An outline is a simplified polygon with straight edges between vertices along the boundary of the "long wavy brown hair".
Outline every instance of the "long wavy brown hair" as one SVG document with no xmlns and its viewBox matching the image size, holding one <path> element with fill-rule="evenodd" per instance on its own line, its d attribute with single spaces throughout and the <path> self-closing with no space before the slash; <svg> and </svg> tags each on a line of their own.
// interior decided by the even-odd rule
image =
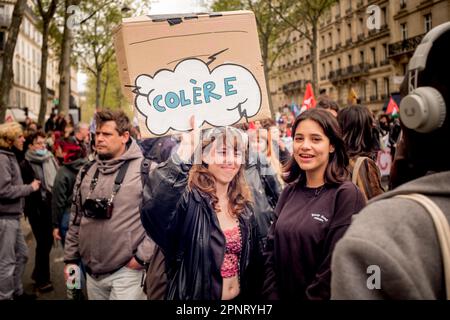
<svg viewBox="0 0 450 320">
<path fill-rule="evenodd" d="M 247 142 L 245 133 L 238 129 L 230 127 L 211 128 L 202 136 L 202 154 L 205 154 L 212 145 L 213 142 L 222 140 L 225 145 L 233 145 L 234 152 L 241 152 L 245 160 L 244 154 L 247 149 Z M 244 212 L 246 207 L 250 205 L 252 201 L 251 191 L 245 178 L 245 161 L 240 166 L 237 173 L 229 185 L 227 194 L 229 199 L 229 205 L 232 215 L 237 217 Z M 216 182 L 215 178 L 208 169 L 208 164 L 202 161 L 202 164 L 194 164 L 189 172 L 188 187 L 191 189 L 195 188 L 202 192 L 207 194 L 211 197 L 214 210 L 221 212 L 218 203 L 219 200 L 216 194 Z"/>
</svg>

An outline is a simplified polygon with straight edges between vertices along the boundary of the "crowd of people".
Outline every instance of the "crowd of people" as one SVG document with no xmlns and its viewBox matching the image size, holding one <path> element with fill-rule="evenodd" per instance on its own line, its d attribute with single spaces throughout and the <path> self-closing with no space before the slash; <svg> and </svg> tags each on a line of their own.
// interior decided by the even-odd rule
<svg viewBox="0 0 450 320">
<path fill-rule="evenodd" d="M 107 300 L 123 299 L 222 300 L 240 301 L 250 299 L 312 300 L 341 299 L 445 299 L 450 293 L 445 291 L 445 267 L 433 223 L 422 206 L 411 200 L 394 196 L 415 193 L 425 194 L 448 214 L 450 160 L 444 156 L 432 157 L 429 152 L 443 148 L 450 129 L 449 111 L 450 101 L 449 64 L 444 54 L 450 51 L 450 23 L 423 41 L 435 41 L 414 89 L 409 86 L 413 69 L 406 77 L 401 89 L 406 101 L 419 101 L 401 105 L 401 122 L 385 114 L 377 118 L 363 105 L 340 107 L 328 97 L 321 97 L 316 108 L 309 109 L 296 116 L 284 107 L 275 119 L 266 119 L 238 125 L 200 130 L 192 116 L 191 131 L 175 136 L 141 139 L 138 131 L 123 111 L 97 110 L 93 125 L 66 123 L 64 127 L 58 127 L 62 117 L 49 119 L 43 132 L 38 126 L 27 125 L 25 129 L 13 122 L 0 125 L 0 299 L 24 299 L 21 278 L 27 258 L 27 247 L 20 228 L 20 217 L 23 211 L 30 222 L 36 241 L 36 258 L 32 277 L 39 292 L 51 290 L 49 255 L 54 238 L 64 245 L 65 278 L 72 293 L 85 287 L 86 295 L 75 295 L 79 298 Z M 378 152 L 388 146 L 395 158 L 392 170 L 392 191 L 383 186 L 376 160 Z M 376 265 L 381 271 L 379 285 L 369 286 L 367 269 Z M 434 101 L 426 92 L 430 88 L 438 92 L 440 98 Z M 429 114 L 440 114 L 440 119 L 429 118 Z M 95 129 L 95 135 L 89 135 L 89 127 Z"/>
</svg>

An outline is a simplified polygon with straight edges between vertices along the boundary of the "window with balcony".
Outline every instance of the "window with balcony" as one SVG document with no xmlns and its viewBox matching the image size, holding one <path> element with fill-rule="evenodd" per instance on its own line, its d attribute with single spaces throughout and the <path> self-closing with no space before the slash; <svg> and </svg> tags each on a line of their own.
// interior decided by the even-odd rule
<svg viewBox="0 0 450 320">
<path fill-rule="evenodd" d="M 19 84 L 20 82 L 20 64 L 17 60 L 16 65 L 16 67 L 14 71 L 15 75 L 14 76 L 16 84 Z"/>
<path fill-rule="evenodd" d="M 376 49 L 375 47 L 371 47 L 371 63 L 373 67 L 376 66 Z"/>
<path fill-rule="evenodd" d="M 340 1 L 337 1 L 336 6 L 336 12 L 335 19 L 339 19 L 341 14 L 340 11 Z"/>
<path fill-rule="evenodd" d="M 349 22 L 347 25 L 347 35 L 348 35 L 347 39 L 352 39 L 352 30 L 351 25 Z"/>
<path fill-rule="evenodd" d="M 26 66 L 22 65 L 21 70 L 21 77 L 20 81 L 21 79 L 20 84 L 24 86 L 25 86 L 25 67 Z"/>
<path fill-rule="evenodd" d="M 431 13 L 429 14 L 424 15 L 424 29 L 425 33 L 429 32 L 432 28 L 432 17 Z"/>
<path fill-rule="evenodd" d="M 360 91 L 359 91 L 361 94 L 361 101 L 366 101 L 367 94 L 366 90 L 366 86 L 365 83 L 361 83 L 360 86 Z"/>
<path fill-rule="evenodd" d="M 372 80 L 372 92 L 371 101 L 376 100 L 378 97 L 378 84 L 376 79 Z"/>
<path fill-rule="evenodd" d="M 364 51 L 360 51 L 360 63 L 364 63 L 365 61 L 365 55 Z"/>
<path fill-rule="evenodd" d="M 400 26 L 400 31 L 402 39 L 403 40 L 407 40 L 408 38 L 408 36 L 407 23 L 401 23 Z"/>
<path fill-rule="evenodd" d="M 341 69 L 341 60 L 339 57 L 337 60 L 337 65 L 338 69 Z"/>
<path fill-rule="evenodd" d="M 352 64 L 352 56 L 350 53 L 348 56 L 348 66 L 351 66 Z"/>
<path fill-rule="evenodd" d="M 5 34 L 2 30 L 2 32 L 0 32 L 0 51 L 3 51 L 4 50 L 5 40 Z"/>
<path fill-rule="evenodd" d="M 407 2 L 406 0 L 400 0 L 400 8 L 402 9 L 406 8 Z"/>
<path fill-rule="evenodd" d="M 389 97 L 390 95 L 390 82 L 388 77 L 385 77 L 384 80 L 384 90 L 385 98 Z"/>
</svg>

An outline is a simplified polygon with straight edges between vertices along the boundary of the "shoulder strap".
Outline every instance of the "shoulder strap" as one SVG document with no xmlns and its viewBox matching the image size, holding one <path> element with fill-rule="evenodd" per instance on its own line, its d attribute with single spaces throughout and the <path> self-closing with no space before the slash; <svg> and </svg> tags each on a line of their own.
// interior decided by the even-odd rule
<svg viewBox="0 0 450 320">
<path fill-rule="evenodd" d="M 75 215 L 73 220 L 73 224 L 76 225 L 80 225 L 77 221 L 78 216 L 79 214 L 79 210 L 77 202 L 77 198 L 80 197 L 80 202 L 81 200 L 81 193 L 80 195 L 82 181 L 89 170 L 94 163 L 96 161 L 92 160 L 83 165 L 81 169 L 80 170 L 80 180 L 78 184 L 74 187 L 72 199 L 72 204 L 75 205 Z"/>
<path fill-rule="evenodd" d="M 148 158 L 144 158 L 141 163 L 141 178 L 142 186 L 144 187 L 148 179 L 149 172 L 155 168 L 158 164 L 158 163 Z"/>
<path fill-rule="evenodd" d="M 443 263 L 447 300 L 450 300 L 450 227 L 449 223 L 447 219 L 440 208 L 431 200 L 427 197 L 421 194 L 413 193 L 414 194 L 402 195 L 395 196 L 398 198 L 403 198 L 412 200 L 417 202 L 423 206 L 427 211 L 430 215 L 434 223 L 440 245 Z"/>
<path fill-rule="evenodd" d="M 113 193 L 117 193 L 119 190 L 126 174 L 127 170 L 129 166 L 130 161 L 125 161 L 120 168 L 120 169 L 116 177 L 114 182 Z"/>
<path fill-rule="evenodd" d="M 352 182 L 355 184 L 357 184 L 357 180 L 359 171 L 362 164 L 365 160 L 365 159 L 369 159 L 367 157 L 361 156 L 357 158 L 354 165 L 352 175 Z"/>
</svg>

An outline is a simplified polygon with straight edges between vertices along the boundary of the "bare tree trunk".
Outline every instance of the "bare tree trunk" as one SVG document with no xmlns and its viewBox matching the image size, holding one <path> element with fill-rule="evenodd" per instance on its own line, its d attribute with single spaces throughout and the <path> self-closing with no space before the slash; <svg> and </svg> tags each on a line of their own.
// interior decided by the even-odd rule
<svg viewBox="0 0 450 320">
<path fill-rule="evenodd" d="M 312 62 L 311 60 L 312 66 L 312 83 L 313 91 L 316 97 L 317 97 L 318 93 L 316 90 L 318 90 L 318 76 L 317 63 L 318 65 L 317 56 L 317 44 L 318 32 L 317 23 L 313 23 L 312 26 L 312 38 L 313 40 L 311 44 L 311 56 Z"/>
<path fill-rule="evenodd" d="M 70 97 L 70 90 L 71 72 L 70 68 L 71 64 L 70 58 L 71 54 L 71 45 L 73 39 L 71 29 L 67 25 L 67 21 L 70 15 L 67 11 L 68 7 L 74 3 L 74 0 L 65 0 L 64 30 L 61 45 L 61 55 L 59 63 L 59 73 L 60 77 L 59 88 L 59 100 L 58 111 L 67 114 L 69 109 Z"/>
<path fill-rule="evenodd" d="M 44 22 L 43 25 L 42 36 L 41 59 L 41 71 L 40 78 L 38 83 L 40 88 L 41 95 L 40 100 L 40 107 L 38 119 L 38 124 L 43 126 L 45 121 L 45 116 L 47 109 L 48 92 L 47 91 L 47 80 L 46 82 L 47 74 L 48 50 L 49 23 Z"/>
<path fill-rule="evenodd" d="M 42 36 L 41 59 L 41 73 L 39 81 L 40 90 L 41 92 L 40 107 L 38 119 L 38 124 L 44 127 L 45 118 L 47 107 L 48 94 L 47 89 L 47 73 L 48 51 L 48 44 L 49 30 L 50 24 L 53 18 L 56 11 L 58 0 L 52 0 L 47 11 L 44 11 L 43 6 L 42 0 L 37 0 L 37 4 L 42 21 Z"/>
<path fill-rule="evenodd" d="M 270 87 L 270 76 L 268 71 L 264 67 L 264 72 L 266 80 L 266 88 L 268 96 L 268 99 L 269 109 L 271 113 L 272 118 L 276 117 L 275 116 L 275 112 L 276 110 L 274 108 L 271 94 Z M 262 87 L 261 89 L 263 89 Z"/>
<path fill-rule="evenodd" d="M 106 76 L 104 84 L 103 93 L 102 102 L 102 106 L 105 106 L 105 102 L 107 91 L 108 86 L 110 77 L 110 72 L 108 62 L 106 65 Z"/>
<path fill-rule="evenodd" d="M 13 62 L 14 52 L 18 36 L 19 31 L 26 5 L 26 0 L 17 0 L 13 12 L 10 28 L 8 30 L 8 37 L 3 55 L 3 66 L 1 74 L 0 83 L 0 123 L 3 123 L 5 119 L 6 110 L 9 105 L 10 92 L 13 82 Z"/>
<path fill-rule="evenodd" d="M 95 73 L 96 79 L 96 95 L 95 93 L 96 108 L 100 108 L 101 106 L 100 107 L 101 83 L 102 68 L 97 68 L 96 75 Z"/>
</svg>

